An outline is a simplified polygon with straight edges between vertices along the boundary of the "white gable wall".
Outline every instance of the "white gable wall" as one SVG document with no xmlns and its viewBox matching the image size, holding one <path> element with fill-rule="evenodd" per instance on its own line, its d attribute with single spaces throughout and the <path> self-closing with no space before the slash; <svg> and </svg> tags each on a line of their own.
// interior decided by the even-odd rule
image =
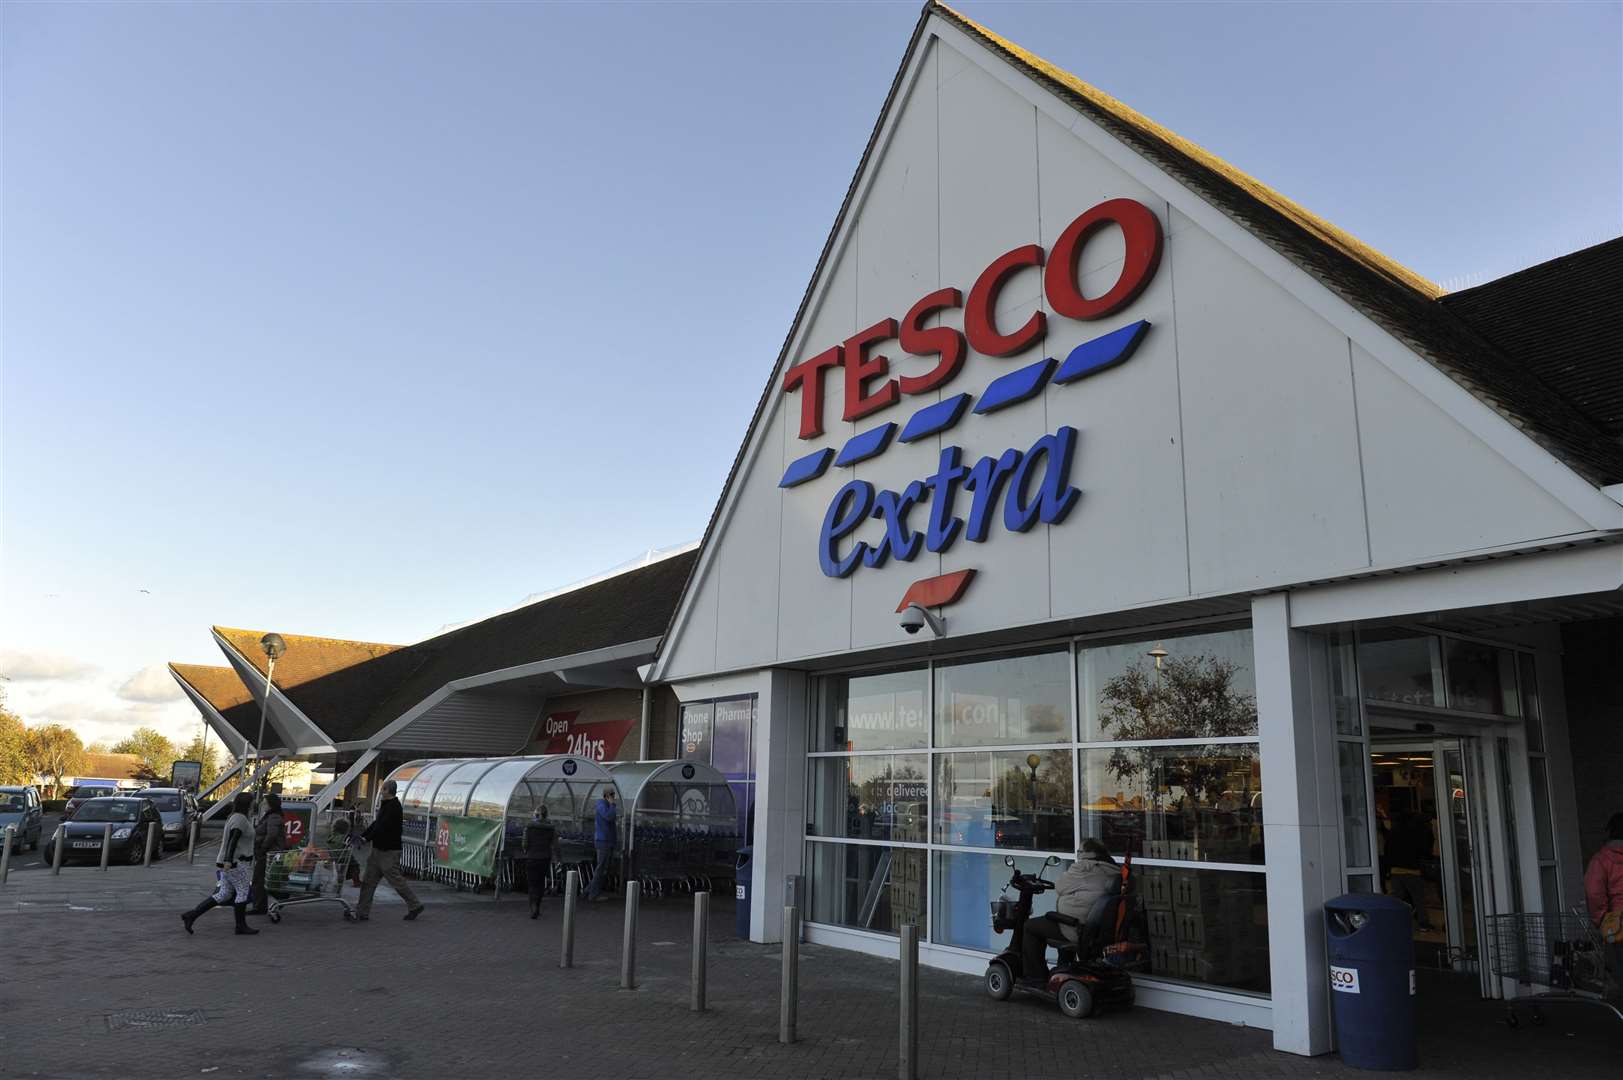
<svg viewBox="0 0 1623 1080">
<path fill-rule="evenodd" d="M 987 262 L 1020 244 L 1051 244 L 1076 215 L 1106 198 L 1136 198 L 1158 215 L 1166 238 L 1161 263 L 1148 288 L 1125 310 L 1100 322 L 1078 323 L 1050 314 L 1048 339 L 1020 355 L 998 359 L 971 354 L 962 372 L 933 395 L 911 397 L 853 424 L 842 420 L 842 372 L 826 374 L 823 437 L 798 439 L 800 395 L 783 395 L 782 369 L 660 662 L 658 677 L 679 680 L 905 641 L 893 610 L 910 582 L 970 566 L 980 574 L 963 601 L 946 611 L 953 636 L 1194 597 L 1253 591 L 1593 531 L 1574 508 L 1572 477 L 1528 441 L 1515 464 L 1484 439 L 1509 427 L 1360 317 L 1330 317 L 1345 305 L 1218 220 L 1209 208 L 1031 87 L 992 56 L 933 40 L 920 47 L 786 363 L 813 357 L 887 315 L 900 319 L 918 298 L 944 285 L 967 292 Z M 943 445 L 962 445 L 966 464 L 1030 444 L 1064 424 L 1081 432 L 1071 478 L 1083 497 L 1064 523 L 1011 535 L 997 515 L 988 538 L 831 580 L 817 566 L 816 540 L 831 499 L 853 477 L 896 491 L 931 474 Z M 978 395 L 994 378 L 1140 319 L 1153 324 L 1137 354 L 1125 365 L 987 416 L 968 415 L 953 429 L 787 490 L 776 487 L 786 464 L 822 446 L 838 450 L 850 436 L 960 392 Z M 1083 263 L 1085 291 L 1094 296 L 1115 280 L 1123 249 L 1112 229 L 1087 246 Z M 1039 272 L 1025 269 L 1003 291 L 999 325 L 1010 330 L 1044 302 Z M 927 370 L 892 342 L 880 346 L 898 376 Z M 883 528 L 872 520 L 849 539 L 876 541 Z M 922 530 L 930 507 L 917 506 L 909 524 Z M 971 500 L 961 491 L 954 512 L 966 518 Z"/>
</svg>

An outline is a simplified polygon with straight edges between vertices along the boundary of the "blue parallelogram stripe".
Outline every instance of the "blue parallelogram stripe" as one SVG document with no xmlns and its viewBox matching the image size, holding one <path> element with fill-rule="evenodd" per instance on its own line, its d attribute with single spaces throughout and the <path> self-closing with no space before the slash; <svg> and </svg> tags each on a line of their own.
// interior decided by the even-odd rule
<svg viewBox="0 0 1623 1080">
<path fill-rule="evenodd" d="M 963 393 L 916 411 L 906 422 L 899 437 L 899 441 L 906 443 L 940 432 L 953 426 L 958 422 L 971 397 L 969 393 Z"/>
<path fill-rule="evenodd" d="M 1128 326 L 1083 343 L 1073 349 L 1053 378 L 1054 383 L 1067 383 L 1105 370 L 1128 360 L 1138 347 L 1151 324 L 1142 320 Z"/>
<path fill-rule="evenodd" d="M 843 446 L 835 460 L 836 466 L 849 466 L 876 455 L 885 450 L 897 426 L 894 422 L 889 422 L 851 437 Z"/>
<path fill-rule="evenodd" d="M 1057 361 L 1047 358 L 998 378 L 986 387 L 974 409 L 976 414 L 986 414 L 1031 398 L 1042 389 Z"/>
<path fill-rule="evenodd" d="M 816 478 L 825 471 L 834 453 L 832 448 L 824 448 L 795 460 L 787 467 L 779 484 L 783 488 L 792 487 Z"/>
</svg>

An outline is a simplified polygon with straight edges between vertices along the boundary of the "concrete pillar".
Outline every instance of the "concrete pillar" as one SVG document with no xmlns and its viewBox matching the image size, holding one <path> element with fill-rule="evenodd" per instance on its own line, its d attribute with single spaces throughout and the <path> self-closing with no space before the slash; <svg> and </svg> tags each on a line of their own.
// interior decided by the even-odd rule
<svg viewBox="0 0 1623 1080">
<path fill-rule="evenodd" d="M 1324 1054 L 1333 1048 L 1322 903 L 1341 892 L 1341 844 L 1334 730 L 1329 711 L 1327 672 L 1323 645 L 1307 632 L 1291 629 L 1289 594 L 1277 593 L 1253 599 L 1252 610 L 1261 758 L 1274 1048 L 1302 1055 Z"/>
<path fill-rule="evenodd" d="M 751 890 L 751 939 L 766 943 L 781 941 L 783 884 L 786 876 L 804 873 L 807 718 L 807 679 L 804 673 L 767 669 L 759 674 L 758 709 L 754 755 L 757 774 L 753 871 Z"/>
</svg>

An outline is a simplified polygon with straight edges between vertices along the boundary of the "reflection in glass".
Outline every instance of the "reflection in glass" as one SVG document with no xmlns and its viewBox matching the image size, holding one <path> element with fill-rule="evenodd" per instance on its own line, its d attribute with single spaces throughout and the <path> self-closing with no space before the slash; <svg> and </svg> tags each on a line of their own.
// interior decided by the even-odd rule
<svg viewBox="0 0 1623 1080">
<path fill-rule="evenodd" d="M 1012 873 L 1000 855 L 969 852 L 952 853 L 938 852 L 934 854 L 936 902 L 932 941 L 960 947 L 995 952 L 1010 946 L 1011 934 L 994 934 L 988 913 L 989 902 L 1000 896 Z M 1070 864 L 1069 859 L 1056 866 L 1045 866 L 1045 858 L 1038 856 L 1016 856 L 1016 867 L 1022 873 L 1041 873 L 1049 880 L 1056 880 Z M 1055 910 L 1057 892 L 1050 891 L 1035 896 L 1032 915 L 1039 916 Z M 1011 890 L 1008 895 L 1012 901 L 1018 895 Z"/>
<path fill-rule="evenodd" d="M 429 764 L 419 772 L 405 792 L 397 792 L 401 799 L 403 811 L 410 813 L 426 814 L 430 812 L 435 794 L 441 782 L 463 763 L 459 758 Z"/>
<path fill-rule="evenodd" d="M 1258 732 L 1251 631 L 1247 629 L 1081 649 L 1078 656 L 1078 676 L 1083 706 L 1081 741 L 1141 741 L 1254 736 Z"/>
<path fill-rule="evenodd" d="M 1156 858 L 1258 864 L 1263 862 L 1262 796 L 1258 748 L 1254 743 L 1198 746 L 1098 748 L 1079 750 L 1082 835 L 1101 839 L 1112 853 Z"/>
<path fill-rule="evenodd" d="M 1341 803 L 1346 858 L 1348 867 L 1371 867 L 1370 854 L 1368 805 L 1366 790 L 1366 769 L 1368 760 L 1361 743 L 1337 742 L 1339 764 Z"/>
<path fill-rule="evenodd" d="M 1448 637 L 1444 642 L 1448 683 L 1448 703 L 1450 707 L 1471 712 L 1516 715 L 1520 714 L 1520 703 L 1516 688 L 1515 653 L 1510 650 Z"/>
<path fill-rule="evenodd" d="M 1338 630 L 1328 633 L 1327 639 L 1330 702 L 1337 734 L 1357 736 L 1362 734 L 1361 708 L 1358 696 L 1358 678 L 1355 641 L 1351 632 Z"/>
<path fill-rule="evenodd" d="M 1347 882 L 1347 892 L 1357 894 L 1366 894 L 1375 892 L 1372 875 L 1367 874 L 1349 875 Z"/>
<path fill-rule="evenodd" d="M 935 839 L 938 844 L 1068 852 L 1075 850 L 1073 815 L 1073 790 L 1071 755 L 1068 750 L 1014 751 L 944 753 L 936 757 Z"/>
<path fill-rule="evenodd" d="M 903 923 L 924 926 L 927 891 L 925 850 L 864 845 L 809 843 L 807 847 L 812 922 L 895 934 Z M 984 919 L 986 909 L 983 897 L 981 908 Z"/>
<path fill-rule="evenodd" d="M 1441 659 L 1437 638 L 1431 635 L 1420 635 L 1404 630 L 1370 630 L 1362 632 L 1358 656 L 1358 665 L 1364 696 L 1370 699 L 1414 705 L 1432 706 L 1441 704 Z"/>
<path fill-rule="evenodd" d="M 1144 906 L 1131 932 L 1134 939 L 1148 942 L 1149 972 L 1156 977 L 1265 993 L 1270 987 L 1268 955 L 1265 874 L 1248 872 L 1147 867 L 1135 868 L 1134 875 Z"/>
<path fill-rule="evenodd" d="M 715 705 L 711 702 L 682 705 L 680 723 L 680 759 L 695 760 L 707 763 L 711 761 L 712 733 Z"/>
<path fill-rule="evenodd" d="M 925 710 L 925 701 L 929 675 L 925 668 L 902 671 L 823 679 L 820 683 L 820 717 L 814 742 L 815 749 L 825 751 L 924 748 L 928 743 Z"/>
<path fill-rule="evenodd" d="M 924 843 L 927 812 L 928 787 L 925 755 L 868 755 L 812 759 L 810 835 L 833 837 Z"/>
<path fill-rule="evenodd" d="M 1533 805 L 1536 849 L 1538 858 L 1542 863 L 1555 860 L 1547 775 L 1547 761 L 1541 757 L 1530 757 L 1528 762 L 1531 780 L 1531 800 Z"/>
<path fill-rule="evenodd" d="M 951 747 L 1069 741 L 1071 692 L 1067 652 L 1057 652 L 941 664 L 936 667 L 936 745 Z"/>
<path fill-rule="evenodd" d="M 752 696 L 721 700 L 714 703 L 713 747 L 710 764 L 729 778 L 743 778 L 752 771 L 750 765 L 751 736 L 754 722 L 756 698 Z"/>
</svg>

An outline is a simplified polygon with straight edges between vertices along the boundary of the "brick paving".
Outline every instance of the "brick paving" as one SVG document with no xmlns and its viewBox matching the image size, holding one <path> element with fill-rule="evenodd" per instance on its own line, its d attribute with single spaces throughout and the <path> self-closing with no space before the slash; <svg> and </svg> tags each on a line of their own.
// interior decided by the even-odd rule
<svg viewBox="0 0 1623 1080">
<path fill-rule="evenodd" d="M 896 1077 L 896 967 L 891 961 L 803 945 L 799 1042 L 777 1044 L 779 949 L 732 939 L 730 903 L 713 910 L 708 1013 L 686 1010 L 690 909 L 685 900 L 645 902 L 636 992 L 618 990 L 621 904 L 582 905 L 574 970 L 557 969 L 560 909 L 555 897 L 539 923 L 526 919 L 523 904 L 426 890 L 430 911 L 411 924 L 385 886 L 369 924 L 345 924 L 332 904 L 295 909 L 256 938 L 235 938 L 228 913 L 210 913 L 188 938 L 174 910 L 17 908 L 0 920 L 0 1077 L 384 1077 L 555 1076 L 578 1077 Z M 1073 1022 L 1034 998 L 999 1004 L 984 999 L 976 978 L 925 969 L 921 978 L 921 1076 L 930 1077 L 1292 1078 L 1360 1076 L 1333 1057 L 1306 1059 L 1273 1052 L 1268 1032 L 1142 1010 Z M 1509 1030 L 1498 1007 L 1424 985 L 1423 1078 L 1618 1078 L 1623 1058 L 1623 1026 L 1596 1008 L 1547 1009 L 1548 1025 Z"/>
</svg>

